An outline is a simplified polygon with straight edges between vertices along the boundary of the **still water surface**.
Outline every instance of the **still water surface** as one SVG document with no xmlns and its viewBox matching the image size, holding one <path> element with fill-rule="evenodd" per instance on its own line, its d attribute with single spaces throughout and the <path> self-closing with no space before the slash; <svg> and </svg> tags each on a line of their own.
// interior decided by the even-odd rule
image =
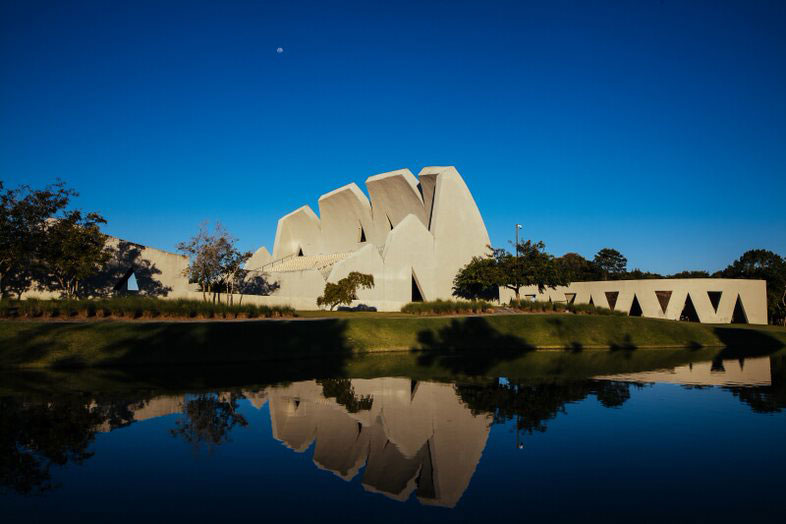
<svg viewBox="0 0 786 524">
<path fill-rule="evenodd" d="M 782 355 L 691 360 L 660 368 L 657 356 L 637 357 L 641 365 L 583 364 L 582 374 L 557 372 L 519 377 L 411 373 L 418 376 L 375 376 L 373 361 L 361 377 L 282 378 L 257 384 L 210 387 L 211 378 L 200 371 L 198 383 L 179 390 L 165 390 L 122 375 L 32 376 L 4 388 L 0 404 L 0 513 L 3 522 L 72 521 L 220 521 L 237 518 L 270 521 L 357 521 L 386 522 L 520 520 L 649 521 L 766 521 L 782 515 L 783 476 L 786 469 L 786 388 Z"/>
</svg>

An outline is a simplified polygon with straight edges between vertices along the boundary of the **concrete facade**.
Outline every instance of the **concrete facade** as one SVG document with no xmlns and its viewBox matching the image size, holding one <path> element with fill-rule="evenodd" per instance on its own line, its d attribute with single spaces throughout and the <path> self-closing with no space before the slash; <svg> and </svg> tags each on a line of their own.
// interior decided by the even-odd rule
<svg viewBox="0 0 786 524">
<path fill-rule="evenodd" d="M 355 305 L 363 304 L 385 311 L 398 311 L 411 300 L 452 300 L 452 283 L 456 273 L 474 257 L 487 255 L 490 241 L 482 216 L 466 184 L 454 167 L 424 167 L 416 178 L 407 168 L 371 176 L 365 181 L 369 197 L 353 182 L 319 197 L 319 216 L 308 206 L 301 207 L 279 219 L 272 253 L 261 246 L 245 264 L 252 276 L 261 276 L 274 285 L 270 295 L 235 295 L 235 303 L 293 307 L 302 310 L 317 310 L 316 302 L 328 282 L 336 282 L 355 271 L 374 275 L 374 288 L 360 291 Z M 668 279 L 580 282 L 539 292 L 534 286 L 519 290 L 522 299 L 603 306 L 632 315 L 677 320 L 683 318 L 708 323 L 745 322 L 755 324 L 767 324 L 766 284 L 763 280 L 709 279 Z M 100 295 L 129 291 L 128 282 L 133 274 L 139 293 L 167 298 L 203 299 L 195 284 L 190 284 L 184 273 L 189 262 L 187 257 L 110 237 L 116 256 L 100 274 L 86 284 Z M 23 297 L 54 298 L 57 294 L 31 289 Z M 514 295 L 510 289 L 499 288 L 500 303 L 507 304 Z"/>
<path fill-rule="evenodd" d="M 736 323 L 767 324 L 766 280 L 705 278 L 689 279 L 659 279 L 577 282 L 539 292 L 536 286 L 520 288 L 520 300 L 528 300 L 583 304 L 592 304 L 635 316 L 675 320 L 688 319 L 704 323 Z M 500 303 L 509 303 L 514 297 L 514 291 L 500 287 Z"/>
<path fill-rule="evenodd" d="M 247 269 L 261 272 L 280 286 L 270 297 L 250 299 L 270 304 L 282 300 L 297 308 L 316 309 L 316 298 L 321 295 L 327 282 L 336 282 L 354 271 L 373 274 L 376 286 L 358 293 L 358 302 L 385 311 L 396 311 L 416 297 L 425 300 L 448 299 L 452 298 L 452 282 L 456 272 L 474 257 L 485 253 L 490 242 L 482 217 L 463 179 L 454 167 L 425 167 L 416 178 L 407 168 L 371 176 L 366 181 L 370 199 L 354 182 L 319 197 L 319 216 L 306 205 L 279 219 L 272 255 L 268 258 L 266 249 L 261 247 L 247 265 Z"/>
</svg>

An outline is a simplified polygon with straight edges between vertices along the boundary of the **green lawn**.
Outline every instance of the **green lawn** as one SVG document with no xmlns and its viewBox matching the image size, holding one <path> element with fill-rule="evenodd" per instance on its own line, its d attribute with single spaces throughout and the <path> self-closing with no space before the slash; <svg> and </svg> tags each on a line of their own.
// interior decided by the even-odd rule
<svg viewBox="0 0 786 524">
<path fill-rule="evenodd" d="M 479 362 L 479 367 L 488 369 L 497 362 L 519 356 L 535 348 L 567 349 L 576 352 L 588 349 L 628 350 L 650 348 L 742 347 L 756 351 L 774 351 L 786 345 L 786 329 L 769 326 L 719 326 L 630 317 L 556 314 L 530 315 L 494 315 L 458 317 L 415 317 L 392 314 L 366 314 L 349 313 L 334 318 L 269 321 L 213 322 L 137 322 L 112 321 L 68 322 L 0 321 L 0 367 L 124 366 L 174 364 L 221 364 L 331 356 L 337 372 L 348 358 L 359 353 L 415 349 L 422 364 L 441 360 L 447 355 L 458 352 Z"/>
</svg>

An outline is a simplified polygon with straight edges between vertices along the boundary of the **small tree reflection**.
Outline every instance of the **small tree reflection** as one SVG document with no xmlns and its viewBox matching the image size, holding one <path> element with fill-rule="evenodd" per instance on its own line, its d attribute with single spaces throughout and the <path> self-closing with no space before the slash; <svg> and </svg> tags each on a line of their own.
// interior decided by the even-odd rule
<svg viewBox="0 0 786 524">
<path fill-rule="evenodd" d="M 248 423 L 244 416 L 238 412 L 238 399 L 243 397 L 239 394 L 233 392 L 229 393 L 203 393 L 185 402 L 183 415 L 175 422 L 176 426 L 170 433 L 175 437 L 181 437 L 198 451 L 204 445 L 210 453 L 216 447 L 230 441 L 230 433 L 235 426 L 246 427 Z"/>
</svg>

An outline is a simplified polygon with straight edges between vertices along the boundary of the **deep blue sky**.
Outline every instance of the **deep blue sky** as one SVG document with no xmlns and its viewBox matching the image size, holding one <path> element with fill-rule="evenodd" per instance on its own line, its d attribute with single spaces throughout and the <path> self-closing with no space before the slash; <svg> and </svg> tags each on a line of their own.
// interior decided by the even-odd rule
<svg viewBox="0 0 786 524">
<path fill-rule="evenodd" d="M 43 185 L 60 176 L 81 193 L 77 205 L 106 214 L 110 234 L 166 249 L 189 237 L 203 220 L 221 220 L 245 248 L 272 247 L 277 218 L 305 203 L 317 210 L 318 195 L 352 181 L 361 184 L 369 175 L 405 167 L 416 173 L 425 165 L 456 165 L 473 192 L 495 245 L 506 245 L 519 221 L 528 237 L 544 240 L 553 254 L 576 251 L 590 258 L 601 247 L 615 247 L 629 257 L 629 266 L 660 272 L 722 268 L 750 247 L 786 253 L 786 2 L 522 2 L 283 2 L 75 2 L 3 1 L 0 6 L 0 176 L 6 183 Z"/>
</svg>

